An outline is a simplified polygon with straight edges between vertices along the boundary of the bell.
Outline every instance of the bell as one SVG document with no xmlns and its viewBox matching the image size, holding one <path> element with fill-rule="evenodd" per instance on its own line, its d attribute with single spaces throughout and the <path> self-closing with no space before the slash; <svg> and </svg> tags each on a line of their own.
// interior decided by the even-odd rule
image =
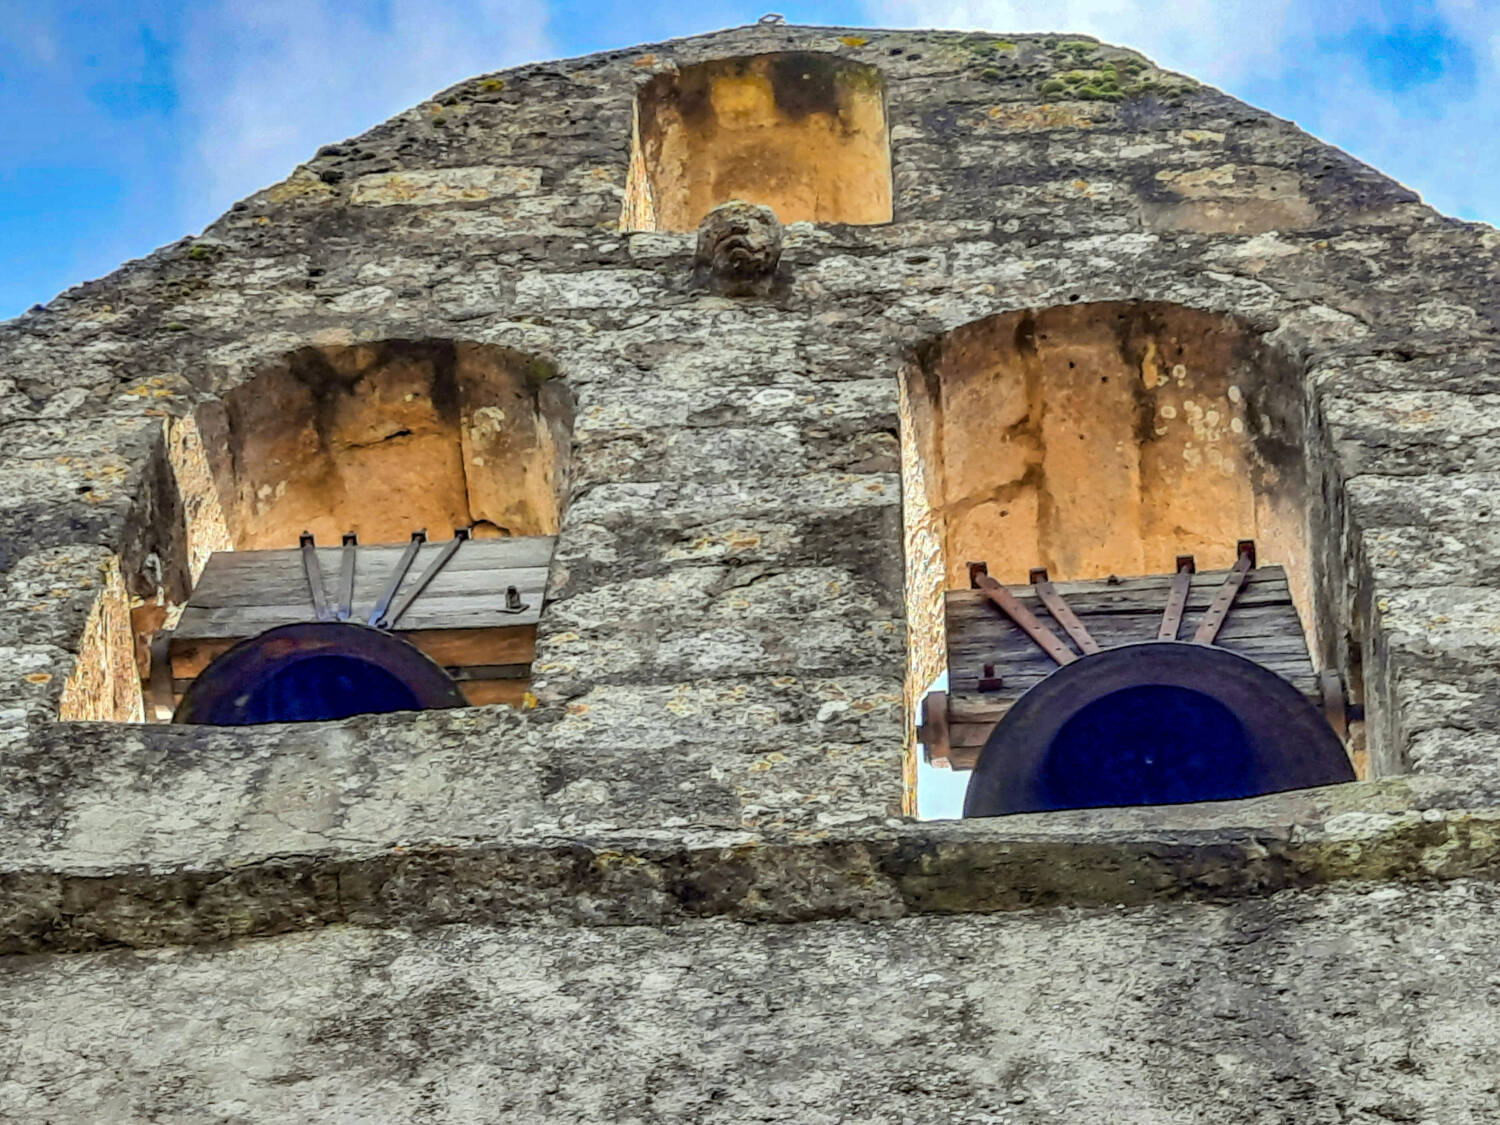
<svg viewBox="0 0 1500 1125">
<path fill-rule="evenodd" d="M 1355 780 L 1344 747 L 1324 717 L 1291 683 L 1244 656 L 1210 645 L 1171 641 L 1149 641 L 1106 649 L 1062 665 L 1022 695 L 998 723 L 985 743 L 967 790 L 963 815 L 977 817 L 1036 811 L 1227 800 Z"/>
<path fill-rule="evenodd" d="M 374 628 L 348 622 L 313 622 L 279 626 L 237 644 L 215 659 L 191 684 L 172 717 L 174 723 L 231 725 L 340 719 L 353 715 L 464 706 L 460 688 L 445 670 L 408 642 Z"/>
</svg>

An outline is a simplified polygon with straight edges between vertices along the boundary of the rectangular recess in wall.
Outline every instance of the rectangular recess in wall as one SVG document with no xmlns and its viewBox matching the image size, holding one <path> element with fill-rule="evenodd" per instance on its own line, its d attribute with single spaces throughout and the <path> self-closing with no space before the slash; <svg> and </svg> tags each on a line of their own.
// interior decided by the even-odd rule
<svg viewBox="0 0 1500 1125">
<path fill-rule="evenodd" d="M 891 164 L 883 77 L 877 68 L 825 53 L 789 52 L 708 61 L 653 77 L 638 93 L 623 229 L 693 231 L 711 209 L 734 199 L 769 206 L 782 222 L 878 224 L 892 219 Z"/>
</svg>

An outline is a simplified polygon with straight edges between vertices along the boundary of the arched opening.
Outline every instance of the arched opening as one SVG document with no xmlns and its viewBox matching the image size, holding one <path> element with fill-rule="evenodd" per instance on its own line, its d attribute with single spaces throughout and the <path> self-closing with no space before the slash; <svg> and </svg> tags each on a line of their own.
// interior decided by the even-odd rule
<svg viewBox="0 0 1500 1125">
<path fill-rule="evenodd" d="M 1002 584 L 1027 584 L 1039 567 L 1053 583 L 1083 582 L 1098 603 L 1118 603 L 1095 624 L 1106 647 L 1148 638 L 1129 634 L 1125 603 L 1145 595 L 1113 591 L 1110 585 L 1130 576 L 1162 576 L 1163 590 L 1180 557 L 1192 556 L 1202 572 L 1234 566 L 1240 541 L 1253 540 L 1261 560 L 1276 566 L 1284 611 L 1268 605 L 1272 594 L 1259 594 L 1255 612 L 1298 635 L 1275 640 L 1278 668 L 1305 667 L 1308 680 L 1335 619 L 1318 601 L 1309 516 L 1319 499 L 1308 483 L 1304 387 L 1297 367 L 1240 318 L 1160 303 L 1111 302 L 1005 313 L 956 329 L 923 349 L 903 371 L 901 409 L 909 635 L 908 688 L 914 715 L 928 687 L 948 677 L 954 591 L 968 591 L 971 561 L 987 563 L 989 575 Z M 1176 755 L 1179 779 L 1193 768 L 1189 747 L 1232 742 L 1230 725 L 1216 725 L 1212 706 L 1183 718 L 1202 738 L 1187 738 L 1157 723 L 1138 728 L 1139 740 L 1155 740 L 1154 759 Z M 1115 732 L 1120 761 L 1130 757 L 1131 722 L 1152 718 L 1146 695 L 1126 696 L 1078 721 L 1064 757 L 1079 755 L 1099 721 Z M 946 724 L 978 722 L 983 686 L 953 670 Z M 1201 800 L 1233 789 L 1229 757 L 1214 758 L 1223 784 L 1191 787 Z M 1228 637 L 1243 648 L 1255 648 L 1246 623 L 1232 622 Z M 991 696 L 989 718 L 971 744 L 976 754 L 996 720 Z M 946 813 L 952 816 L 963 779 L 949 780 Z M 1204 609 L 1213 589 L 1196 587 L 1190 606 Z M 976 593 L 968 612 L 991 616 L 993 608 Z M 937 789 L 944 781 L 913 763 L 910 781 L 921 771 Z M 1176 711 L 1191 701 L 1173 696 Z M 1031 672 L 1012 679 L 1035 683 Z"/>
<path fill-rule="evenodd" d="M 381 628 L 442 674 L 459 702 L 520 704 L 528 700 L 529 669 L 551 553 L 565 497 L 573 415 L 572 395 L 547 362 L 509 349 L 459 341 L 393 340 L 374 344 L 300 348 L 169 426 L 160 478 L 141 507 L 140 551 L 156 570 L 135 582 L 134 646 L 150 719 L 167 719 L 195 682 L 237 645 L 285 626 L 310 624 Z M 411 703 L 402 686 L 359 664 L 358 652 L 330 653 L 277 670 L 260 665 L 237 714 L 293 719 L 400 709 Z M 74 707 L 68 718 L 120 718 L 120 709 Z M 92 686 L 95 674 L 73 700 L 105 694 Z"/>
<path fill-rule="evenodd" d="M 788 52 L 709 61 L 654 77 L 641 88 L 636 101 L 632 153 L 621 227 L 628 230 L 692 231 L 710 210 L 735 198 L 770 207 L 783 223 L 803 221 L 869 224 L 888 222 L 892 219 L 891 165 L 882 76 L 878 69 L 824 53 Z"/>
</svg>

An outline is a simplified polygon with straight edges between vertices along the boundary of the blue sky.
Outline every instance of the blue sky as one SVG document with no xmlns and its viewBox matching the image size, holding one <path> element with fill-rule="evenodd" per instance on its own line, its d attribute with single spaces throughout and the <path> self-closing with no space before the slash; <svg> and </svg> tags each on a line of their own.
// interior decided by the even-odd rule
<svg viewBox="0 0 1500 1125">
<path fill-rule="evenodd" d="M 200 0 L 111 0 L 74 4 L 51 0 L 0 0 L 0 303 L 0 319 L 205 225 L 237 199 L 282 177 L 323 143 L 353 135 L 463 77 L 535 59 L 570 55 L 750 22 L 774 1 L 612 4 L 587 0 Z M 1447 213 L 1493 221 L 1500 215 L 1500 4 L 1490 0 L 1395 2 L 1317 0 L 928 0 L 835 0 L 783 7 L 792 22 L 1084 32 L 1130 46 L 1299 123 L 1397 177 Z"/>
</svg>

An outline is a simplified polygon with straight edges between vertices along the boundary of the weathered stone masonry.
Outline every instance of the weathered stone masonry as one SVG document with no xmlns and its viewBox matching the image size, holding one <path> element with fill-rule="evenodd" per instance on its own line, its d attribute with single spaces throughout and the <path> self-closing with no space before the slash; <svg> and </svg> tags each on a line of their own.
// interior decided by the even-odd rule
<svg viewBox="0 0 1500 1125">
<path fill-rule="evenodd" d="M 1079 40 L 761 26 L 475 78 L 312 160 L 204 231 L 0 327 L 0 646 L 0 990 L 0 1120 L 302 1120 L 338 1109 L 347 1120 L 854 1121 L 1489 1121 L 1500 1111 L 1494 879 L 1500 854 L 1500 542 L 1494 508 L 1500 476 L 1500 235 L 1432 213 L 1408 191 L 1280 121 L 1120 50 Z M 1323 659 L 1364 670 L 1372 780 L 1234 804 L 924 824 L 901 818 L 910 724 L 904 591 L 899 374 L 947 332 L 997 314 L 1101 302 L 1158 302 L 1238 317 L 1303 374 Z M 487 344 L 547 362 L 575 399 L 570 478 L 534 667 L 539 706 L 365 718 L 315 727 L 205 729 L 57 720 L 82 637 L 105 633 L 121 592 L 187 581 L 186 502 L 169 455 L 177 423 L 299 351 L 388 341 Z M 621 231 L 637 87 L 698 62 L 785 51 L 827 52 L 880 71 L 891 156 L 891 223 L 789 225 L 779 274 L 762 296 L 718 296 L 694 279 L 694 233 Z M 71 690 L 108 695 L 103 675 Z"/>
</svg>

